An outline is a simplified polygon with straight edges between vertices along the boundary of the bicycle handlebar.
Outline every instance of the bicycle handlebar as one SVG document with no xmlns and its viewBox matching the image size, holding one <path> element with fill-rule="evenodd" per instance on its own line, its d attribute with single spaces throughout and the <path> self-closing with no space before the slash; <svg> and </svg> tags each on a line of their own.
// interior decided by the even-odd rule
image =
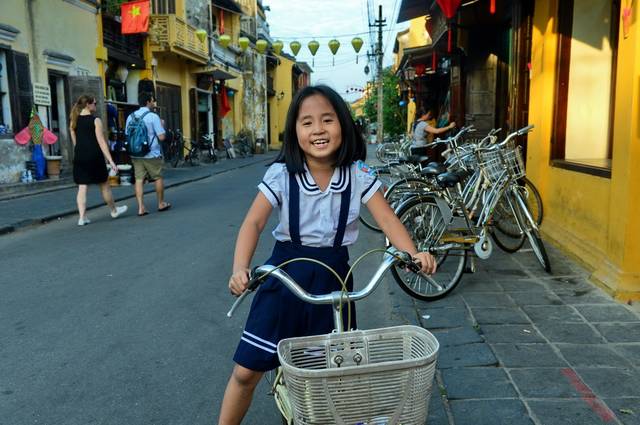
<svg viewBox="0 0 640 425">
<path fill-rule="evenodd" d="M 341 291 L 335 291 L 331 293 L 318 295 L 309 293 L 299 285 L 296 281 L 283 270 L 271 265 L 264 265 L 254 268 L 247 288 L 236 300 L 227 314 L 227 317 L 232 317 L 235 311 L 244 300 L 249 293 L 254 291 L 261 282 L 268 276 L 272 276 L 276 278 L 290 290 L 295 295 L 300 299 L 311 304 L 333 304 L 338 300 L 347 299 L 350 301 L 358 301 L 368 296 L 374 291 L 381 281 L 383 276 L 388 269 L 397 264 L 402 264 L 408 267 L 412 271 L 418 273 L 421 268 L 412 258 L 410 254 L 390 247 L 385 255 L 384 259 L 367 285 L 359 291 L 345 293 Z"/>
</svg>

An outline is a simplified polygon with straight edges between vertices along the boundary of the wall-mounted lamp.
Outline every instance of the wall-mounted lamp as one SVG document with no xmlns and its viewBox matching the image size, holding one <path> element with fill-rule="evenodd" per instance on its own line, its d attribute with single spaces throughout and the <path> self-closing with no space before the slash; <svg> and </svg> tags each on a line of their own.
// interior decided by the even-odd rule
<svg viewBox="0 0 640 425">
<path fill-rule="evenodd" d="M 411 81 L 413 81 L 414 80 L 416 75 L 416 69 L 410 66 L 405 69 L 405 79 Z"/>
<path fill-rule="evenodd" d="M 276 99 L 279 101 L 283 99 L 285 95 L 285 94 L 282 90 L 280 93 L 276 95 Z"/>
</svg>

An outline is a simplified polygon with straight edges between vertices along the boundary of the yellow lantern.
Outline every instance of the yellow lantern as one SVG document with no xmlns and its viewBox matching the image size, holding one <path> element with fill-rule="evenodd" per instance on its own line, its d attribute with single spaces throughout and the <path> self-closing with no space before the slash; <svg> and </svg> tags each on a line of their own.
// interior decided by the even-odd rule
<svg viewBox="0 0 640 425">
<path fill-rule="evenodd" d="M 333 39 L 329 41 L 328 45 L 333 55 L 332 61 L 332 65 L 335 65 L 335 55 L 337 52 L 340 46 L 340 42 L 336 39 Z"/>
<path fill-rule="evenodd" d="M 281 52 L 283 47 L 283 42 L 280 40 L 276 40 L 272 45 L 273 49 L 276 54 L 280 55 Z"/>
<path fill-rule="evenodd" d="M 230 36 L 226 34 L 223 34 L 219 36 L 218 41 L 220 45 L 224 48 L 227 48 L 229 45 L 231 41 L 231 37 Z"/>
<path fill-rule="evenodd" d="M 268 44 L 266 40 L 262 39 L 258 39 L 256 42 L 256 50 L 261 54 L 263 54 L 268 46 Z"/>
<path fill-rule="evenodd" d="M 206 30 L 202 29 L 197 29 L 195 32 L 196 35 L 198 39 L 199 39 L 201 43 L 205 43 L 204 42 L 207 37 L 207 33 Z"/>
<path fill-rule="evenodd" d="M 250 40 L 246 37 L 239 37 L 238 42 L 238 44 L 240 48 L 243 52 L 247 49 L 250 43 Z"/>
<path fill-rule="evenodd" d="M 356 56 L 356 63 L 358 63 L 358 54 L 361 48 L 364 43 L 363 39 L 359 37 L 356 37 L 352 39 L 351 43 L 357 55 Z"/>
<path fill-rule="evenodd" d="M 294 41 L 290 43 L 290 48 L 294 56 L 298 56 L 297 55 L 301 47 L 301 45 L 298 41 Z"/>
<path fill-rule="evenodd" d="M 312 65 L 315 66 L 314 59 L 315 61 L 315 55 L 320 45 L 318 41 L 314 40 L 313 40 L 308 43 L 308 48 L 311 53 L 313 57 L 312 61 Z"/>
</svg>

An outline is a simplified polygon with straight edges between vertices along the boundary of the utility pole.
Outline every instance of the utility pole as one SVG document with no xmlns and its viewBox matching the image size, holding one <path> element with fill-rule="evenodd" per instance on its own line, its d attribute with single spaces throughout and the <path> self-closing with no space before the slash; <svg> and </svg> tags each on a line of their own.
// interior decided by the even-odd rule
<svg viewBox="0 0 640 425">
<path fill-rule="evenodd" d="M 379 18 L 372 24 L 378 28 L 378 41 L 376 50 L 377 62 L 377 119 L 376 142 L 380 145 L 383 141 L 383 74 L 383 45 L 382 41 L 383 37 L 382 29 L 385 25 L 386 19 L 382 19 L 382 5 L 379 5 Z"/>
</svg>

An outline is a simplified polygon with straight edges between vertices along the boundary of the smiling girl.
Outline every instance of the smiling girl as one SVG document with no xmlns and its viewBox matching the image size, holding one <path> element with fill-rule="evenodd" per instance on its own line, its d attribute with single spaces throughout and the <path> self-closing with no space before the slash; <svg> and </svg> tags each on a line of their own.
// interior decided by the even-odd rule
<svg viewBox="0 0 640 425">
<path fill-rule="evenodd" d="M 280 220 L 273 233 L 276 243 L 271 256 L 266 264 L 277 265 L 292 258 L 309 257 L 325 262 L 344 278 L 348 271 L 348 247 L 356 241 L 358 234 L 358 217 L 361 204 L 365 204 L 380 227 L 394 246 L 413 255 L 422 265 L 422 273 L 435 273 L 435 259 L 428 253 L 417 251 L 408 233 L 378 190 L 381 184 L 364 163 L 366 146 L 343 99 L 331 88 L 322 85 L 305 87 L 295 95 L 287 115 L 283 148 L 274 163 L 270 166 L 258 187 L 259 191 L 239 231 L 235 249 L 232 275 L 229 281 L 229 289 L 236 297 L 246 289 L 249 279 L 249 268 L 259 238 L 273 210 L 277 208 Z M 268 278 L 259 288 L 254 298 L 247 322 L 234 357 L 235 366 L 224 395 L 219 422 L 224 425 L 239 424 L 250 406 L 254 390 L 264 372 L 279 366 L 276 349 L 278 342 L 285 338 L 329 333 L 333 330 L 332 307 L 305 304 L 274 278 Z M 336 279 L 324 267 L 308 262 L 295 262 L 283 267 L 285 271 L 309 293 L 323 294 L 342 289 Z M 351 277 L 347 285 L 349 290 L 354 289 Z"/>
</svg>

